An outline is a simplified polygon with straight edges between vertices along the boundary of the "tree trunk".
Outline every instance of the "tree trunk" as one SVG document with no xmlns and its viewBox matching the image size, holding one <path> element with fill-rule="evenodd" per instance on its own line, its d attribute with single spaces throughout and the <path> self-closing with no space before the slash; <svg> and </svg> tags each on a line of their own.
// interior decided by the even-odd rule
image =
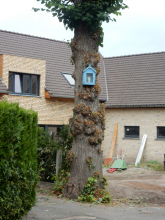
<svg viewBox="0 0 165 220">
<path fill-rule="evenodd" d="M 99 94 L 101 90 L 96 78 L 96 86 L 82 86 L 82 77 L 83 71 L 90 65 L 97 71 L 95 75 L 99 75 L 100 69 L 96 67 L 100 59 L 98 52 L 99 30 L 91 34 L 85 25 L 82 22 L 74 31 L 74 37 L 71 42 L 72 56 L 75 66 L 75 70 L 72 76 L 75 80 L 75 88 L 74 92 L 75 102 L 75 106 L 73 110 L 73 118 L 71 118 L 69 123 L 71 132 L 74 136 L 72 147 L 72 154 L 74 157 L 71 167 L 71 175 L 69 180 L 65 188 L 64 195 L 71 199 L 76 199 L 80 195 L 82 190 L 87 182 L 89 177 L 92 177 L 95 172 L 99 172 L 100 174 L 97 184 L 99 188 L 103 188 L 103 184 L 101 183 L 102 173 L 102 158 L 101 143 L 103 139 L 104 135 L 105 124 L 104 111 L 104 105 L 99 103 Z"/>
</svg>

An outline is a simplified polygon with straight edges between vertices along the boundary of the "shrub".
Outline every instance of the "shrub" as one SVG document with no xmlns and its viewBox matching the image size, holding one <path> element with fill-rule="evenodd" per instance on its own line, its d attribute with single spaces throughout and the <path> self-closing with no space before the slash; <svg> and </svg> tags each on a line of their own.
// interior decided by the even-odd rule
<svg viewBox="0 0 165 220">
<path fill-rule="evenodd" d="M 55 177 L 55 181 L 54 192 L 57 196 L 63 194 L 63 192 L 68 181 L 70 176 L 70 173 L 65 170 L 62 170 L 62 168 L 59 172 L 59 174 Z"/>
<path fill-rule="evenodd" d="M 56 153 L 57 147 L 54 140 L 53 142 L 51 139 L 51 135 L 48 133 L 47 129 L 45 132 L 43 127 L 38 127 L 38 146 L 37 150 L 38 160 L 38 165 L 40 172 L 40 179 L 46 181 L 51 181 L 51 178 L 55 175 L 56 169 Z"/>
<path fill-rule="evenodd" d="M 78 198 L 79 201 L 84 202 L 89 202 L 95 204 L 106 203 L 110 203 L 111 201 L 111 197 L 109 191 L 105 189 L 99 189 L 97 184 L 97 180 L 100 174 L 98 173 L 100 172 L 95 172 L 93 176 L 94 177 L 89 177 L 88 180 L 87 184 L 85 185 L 83 191 L 82 189 L 81 194 Z M 103 184 L 104 182 L 104 187 L 106 187 L 107 183 L 106 185 L 107 180 L 106 177 L 103 176 L 102 179 Z"/>
<path fill-rule="evenodd" d="M 61 167 L 59 171 L 58 175 L 51 179 L 55 180 L 54 192 L 56 195 L 60 195 L 63 194 L 64 188 L 68 181 L 70 176 L 70 172 L 71 164 L 74 158 L 74 155 L 72 151 L 71 150 L 73 140 L 73 136 L 71 135 L 70 134 L 69 126 L 68 125 L 64 125 L 63 128 L 61 128 L 59 133 L 57 137 L 56 138 L 56 144 L 57 148 L 62 150 L 62 162 Z"/>
<path fill-rule="evenodd" d="M 70 135 L 69 125 L 64 125 L 60 130 L 60 131 L 57 137 L 56 138 L 56 144 L 58 147 L 58 148 L 62 150 L 62 160 L 61 169 L 67 171 L 65 172 L 70 172 L 71 164 L 66 158 L 68 155 L 68 154 L 72 147 L 73 137 L 74 136 Z"/>
<path fill-rule="evenodd" d="M 38 149 L 37 147 L 38 153 L 38 164 L 40 171 L 40 178 L 43 180 L 50 181 L 54 181 L 55 177 L 56 169 L 56 153 L 58 149 L 62 149 L 62 161 L 61 168 L 66 171 L 70 171 L 70 165 L 71 165 L 66 159 L 68 152 L 71 148 L 73 138 L 70 134 L 69 127 L 68 125 L 63 125 L 58 134 L 55 138 L 55 140 L 51 140 L 51 136 L 48 132 L 48 130 L 44 131 L 44 129 L 42 128 L 38 128 Z"/>
<path fill-rule="evenodd" d="M 22 218 L 31 208 L 35 202 L 35 189 L 37 182 L 38 178 L 37 165 L 37 127 L 38 129 L 37 121 L 37 113 L 31 110 L 27 110 L 20 108 L 17 103 L 13 103 L 9 104 L 6 100 L 0 103 L 0 219 L 7 220 L 18 220 Z"/>
</svg>

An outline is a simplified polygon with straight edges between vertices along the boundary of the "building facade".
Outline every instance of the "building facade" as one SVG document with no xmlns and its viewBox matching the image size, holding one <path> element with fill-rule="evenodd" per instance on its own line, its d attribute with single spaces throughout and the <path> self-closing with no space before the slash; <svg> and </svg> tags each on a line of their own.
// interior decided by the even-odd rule
<svg viewBox="0 0 165 220">
<path fill-rule="evenodd" d="M 118 128 L 114 152 L 113 156 L 118 155 L 121 148 L 123 155 L 126 155 L 126 162 L 130 164 L 134 163 L 140 146 L 143 134 L 147 134 L 147 139 L 143 154 L 144 161 L 157 160 L 162 163 L 164 158 L 165 150 L 165 91 L 164 87 L 165 81 L 165 53 L 144 54 L 120 57 L 104 58 L 101 56 L 99 81 L 102 90 L 100 96 L 100 101 L 105 103 L 106 127 L 104 140 L 102 144 L 103 156 L 104 160 L 109 157 L 113 139 L 114 127 L 117 122 Z M 74 70 L 74 66 L 71 65 L 70 60 L 71 52 L 67 44 L 68 43 L 42 38 L 4 31 L 0 31 L 0 101 L 6 99 L 10 102 L 19 102 L 20 106 L 26 109 L 32 109 L 38 112 L 38 124 L 41 126 L 46 126 L 52 131 L 56 132 L 58 128 L 64 124 L 68 124 L 70 116 L 72 118 L 72 111 L 74 107 L 74 83 L 71 74 Z"/>
</svg>

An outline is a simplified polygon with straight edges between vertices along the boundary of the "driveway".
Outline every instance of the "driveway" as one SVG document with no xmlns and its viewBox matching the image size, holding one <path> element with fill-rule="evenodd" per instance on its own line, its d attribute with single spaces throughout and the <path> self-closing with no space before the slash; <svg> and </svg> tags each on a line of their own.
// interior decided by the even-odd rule
<svg viewBox="0 0 165 220">
<path fill-rule="evenodd" d="M 140 220 L 154 220 L 156 219 L 161 220 L 165 220 L 165 207 L 136 207 L 122 206 L 98 205 L 84 204 L 76 202 L 68 201 L 64 199 L 59 199 L 52 196 L 48 196 L 45 195 L 41 196 L 37 196 L 37 200 L 36 206 L 32 208 L 28 215 L 24 220 L 61 220 Z"/>
<path fill-rule="evenodd" d="M 136 168 L 134 167 L 120 172 L 118 171 L 113 172 L 115 173 L 107 173 L 106 169 L 103 170 L 103 174 L 107 177 L 108 181 L 108 188 L 113 198 L 123 198 L 137 202 L 138 202 L 146 204 L 153 204 L 153 205 L 157 204 L 165 206 L 165 172 L 161 171 L 157 171 L 141 168 Z"/>
<path fill-rule="evenodd" d="M 49 183 L 40 182 L 37 194 L 37 200 L 36 204 L 24 219 L 25 220 L 93 220 L 154 220 L 156 219 L 161 220 L 165 220 L 165 173 L 141 168 L 131 168 L 121 172 L 115 172 L 111 174 L 107 173 L 106 169 L 104 167 L 103 173 L 108 179 L 108 188 L 112 196 L 112 205 L 102 205 L 84 204 L 65 199 L 59 198 L 53 195 L 51 197 L 51 189 L 54 185 Z"/>
</svg>

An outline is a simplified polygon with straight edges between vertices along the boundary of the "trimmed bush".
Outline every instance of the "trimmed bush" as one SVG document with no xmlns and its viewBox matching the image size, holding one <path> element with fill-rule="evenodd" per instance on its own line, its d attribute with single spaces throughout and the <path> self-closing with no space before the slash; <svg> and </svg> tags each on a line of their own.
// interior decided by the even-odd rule
<svg viewBox="0 0 165 220">
<path fill-rule="evenodd" d="M 35 188 L 38 180 L 37 163 L 37 134 L 38 124 L 37 113 L 31 110 L 27 110 L 20 108 L 17 103 L 13 103 L 9 104 L 6 100 L 0 103 L 0 219 L 7 220 L 18 220 L 22 218 L 31 208 L 35 202 Z"/>
</svg>

